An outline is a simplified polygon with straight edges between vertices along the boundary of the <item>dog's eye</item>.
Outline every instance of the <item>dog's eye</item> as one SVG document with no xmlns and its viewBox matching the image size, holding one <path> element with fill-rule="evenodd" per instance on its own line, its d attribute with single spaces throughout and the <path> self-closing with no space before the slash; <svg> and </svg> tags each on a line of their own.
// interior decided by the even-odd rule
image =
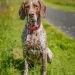
<svg viewBox="0 0 75 75">
<path fill-rule="evenodd" d="M 25 8 L 29 8 L 31 6 L 28 5 L 26 6 L 25 7 Z"/>
<path fill-rule="evenodd" d="M 34 5 L 32 6 L 37 7 L 39 6 L 34 4 Z"/>
</svg>

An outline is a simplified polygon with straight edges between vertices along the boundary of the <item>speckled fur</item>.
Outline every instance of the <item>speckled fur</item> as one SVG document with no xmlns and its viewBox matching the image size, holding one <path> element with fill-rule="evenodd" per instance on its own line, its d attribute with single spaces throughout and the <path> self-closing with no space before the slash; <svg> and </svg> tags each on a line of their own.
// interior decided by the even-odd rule
<svg viewBox="0 0 75 75">
<path fill-rule="evenodd" d="M 40 27 L 40 28 L 32 33 L 29 33 L 29 31 L 27 27 L 24 28 L 22 36 L 22 40 L 24 53 L 23 52 L 25 59 L 26 57 L 27 62 L 31 64 L 32 63 L 38 63 L 42 62 L 42 57 L 43 51 L 47 56 L 47 61 L 50 61 L 51 63 L 52 57 L 53 55 L 51 51 L 48 47 L 47 44 L 46 33 L 42 25 L 42 23 Z"/>
<path fill-rule="evenodd" d="M 24 75 L 28 75 L 28 67 L 33 65 L 31 64 L 35 64 L 34 65 L 38 63 L 41 64 L 41 75 L 46 75 L 47 73 L 47 60 L 48 62 L 52 60 L 53 55 L 51 51 L 48 47 L 47 44 L 46 33 L 43 27 L 41 20 L 42 15 L 45 13 L 45 7 L 42 3 L 41 0 L 27 0 L 25 4 L 25 2 L 23 2 L 19 11 L 19 15 L 22 20 L 26 19 L 24 18 L 27 17 L 27 24 L 26 24 L 22 34 L 22 39 L 23 53 L 25 59 L 25 63 L 23 64 L 25 64 L 24 69 Z M 31 14 L 36 15 L 32 17 L 36 20 L 37 18 L 37 22 L 35 22 L 35 26 L 36 24 L 39 25 L 39 28 L 35 30 L 31 31 L 28 27 L 29 24 L 30 26 L 29 20 L 30 22 L 31 17 L 28 15 Z M 36 4 L 37 2 L 38 6 Z M 28 2 L 28 7 L 27 5 Z M 26 7 L 25 5 L 26 3 Z M 35 9 L 36 7 L 36 11 Z"/>
</svg>

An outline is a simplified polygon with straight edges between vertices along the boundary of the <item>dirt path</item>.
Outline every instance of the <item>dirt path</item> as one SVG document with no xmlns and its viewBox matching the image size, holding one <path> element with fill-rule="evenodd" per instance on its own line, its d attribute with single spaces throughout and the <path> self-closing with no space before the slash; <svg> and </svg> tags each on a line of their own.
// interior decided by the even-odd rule
<svg viewBox="0 0 75 75">
<path fill-rule="evenodd" d="M 46 18 L 48 21 L 50 23 L 56 26 L 62 30 L 62 31 L 66 32 L 66 34 L 71 36 L 71 37 L 75 38 L 75 13 L 67 12 L 60 10 L 52 8 L 49 8 L 48 6 L 46 13 Z"/>
</svg>

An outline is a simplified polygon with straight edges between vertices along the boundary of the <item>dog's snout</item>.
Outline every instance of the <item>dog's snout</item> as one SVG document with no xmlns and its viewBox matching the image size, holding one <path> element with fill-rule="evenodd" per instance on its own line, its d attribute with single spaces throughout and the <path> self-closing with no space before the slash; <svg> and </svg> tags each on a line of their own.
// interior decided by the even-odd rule
<svg viewBox="0 0 75 75">
<path fill-rule="evenodd" d="M 34 15 L 33 11 L 32 13 L 31 11 L 29 14 L 29 18 L 30 16 L 32 18 Z"/>
</svg>

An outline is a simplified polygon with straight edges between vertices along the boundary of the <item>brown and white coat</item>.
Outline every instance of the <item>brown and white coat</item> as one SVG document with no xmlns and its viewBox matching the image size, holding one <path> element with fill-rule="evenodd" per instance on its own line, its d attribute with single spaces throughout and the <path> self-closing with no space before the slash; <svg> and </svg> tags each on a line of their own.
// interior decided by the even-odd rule
<svg viewBox="0 0 75 75">
<path fill-rule="evenodd" d="M 41 75 L 46 75 L 47 73 L 47 61 L 51 61 L 53 56 L 53 55 L 50 49 L 49 49 L 47 44 L 46 33 L 43 27 L 41 20 L 42 15 L 44 15 L 46 8 L 40 0 L 28 0 L 24 2 L 23 2 L 19 11 L 20 18 L 23 20 L 24 20 L 26 16 L 27 24 L 26 23 L 25 27 L 22 34 L 22 38 L 23 50 L 25 52 L 23 52 L 25 59 L 25 64 L 24 75 L 28 75 L 28 66 L 31 64 L 40 63 L 42 65 L 41 70 Z M 33 24 L 31 20 L 32 20 L 32 19 L 36 20 Z"/>
</svg>

